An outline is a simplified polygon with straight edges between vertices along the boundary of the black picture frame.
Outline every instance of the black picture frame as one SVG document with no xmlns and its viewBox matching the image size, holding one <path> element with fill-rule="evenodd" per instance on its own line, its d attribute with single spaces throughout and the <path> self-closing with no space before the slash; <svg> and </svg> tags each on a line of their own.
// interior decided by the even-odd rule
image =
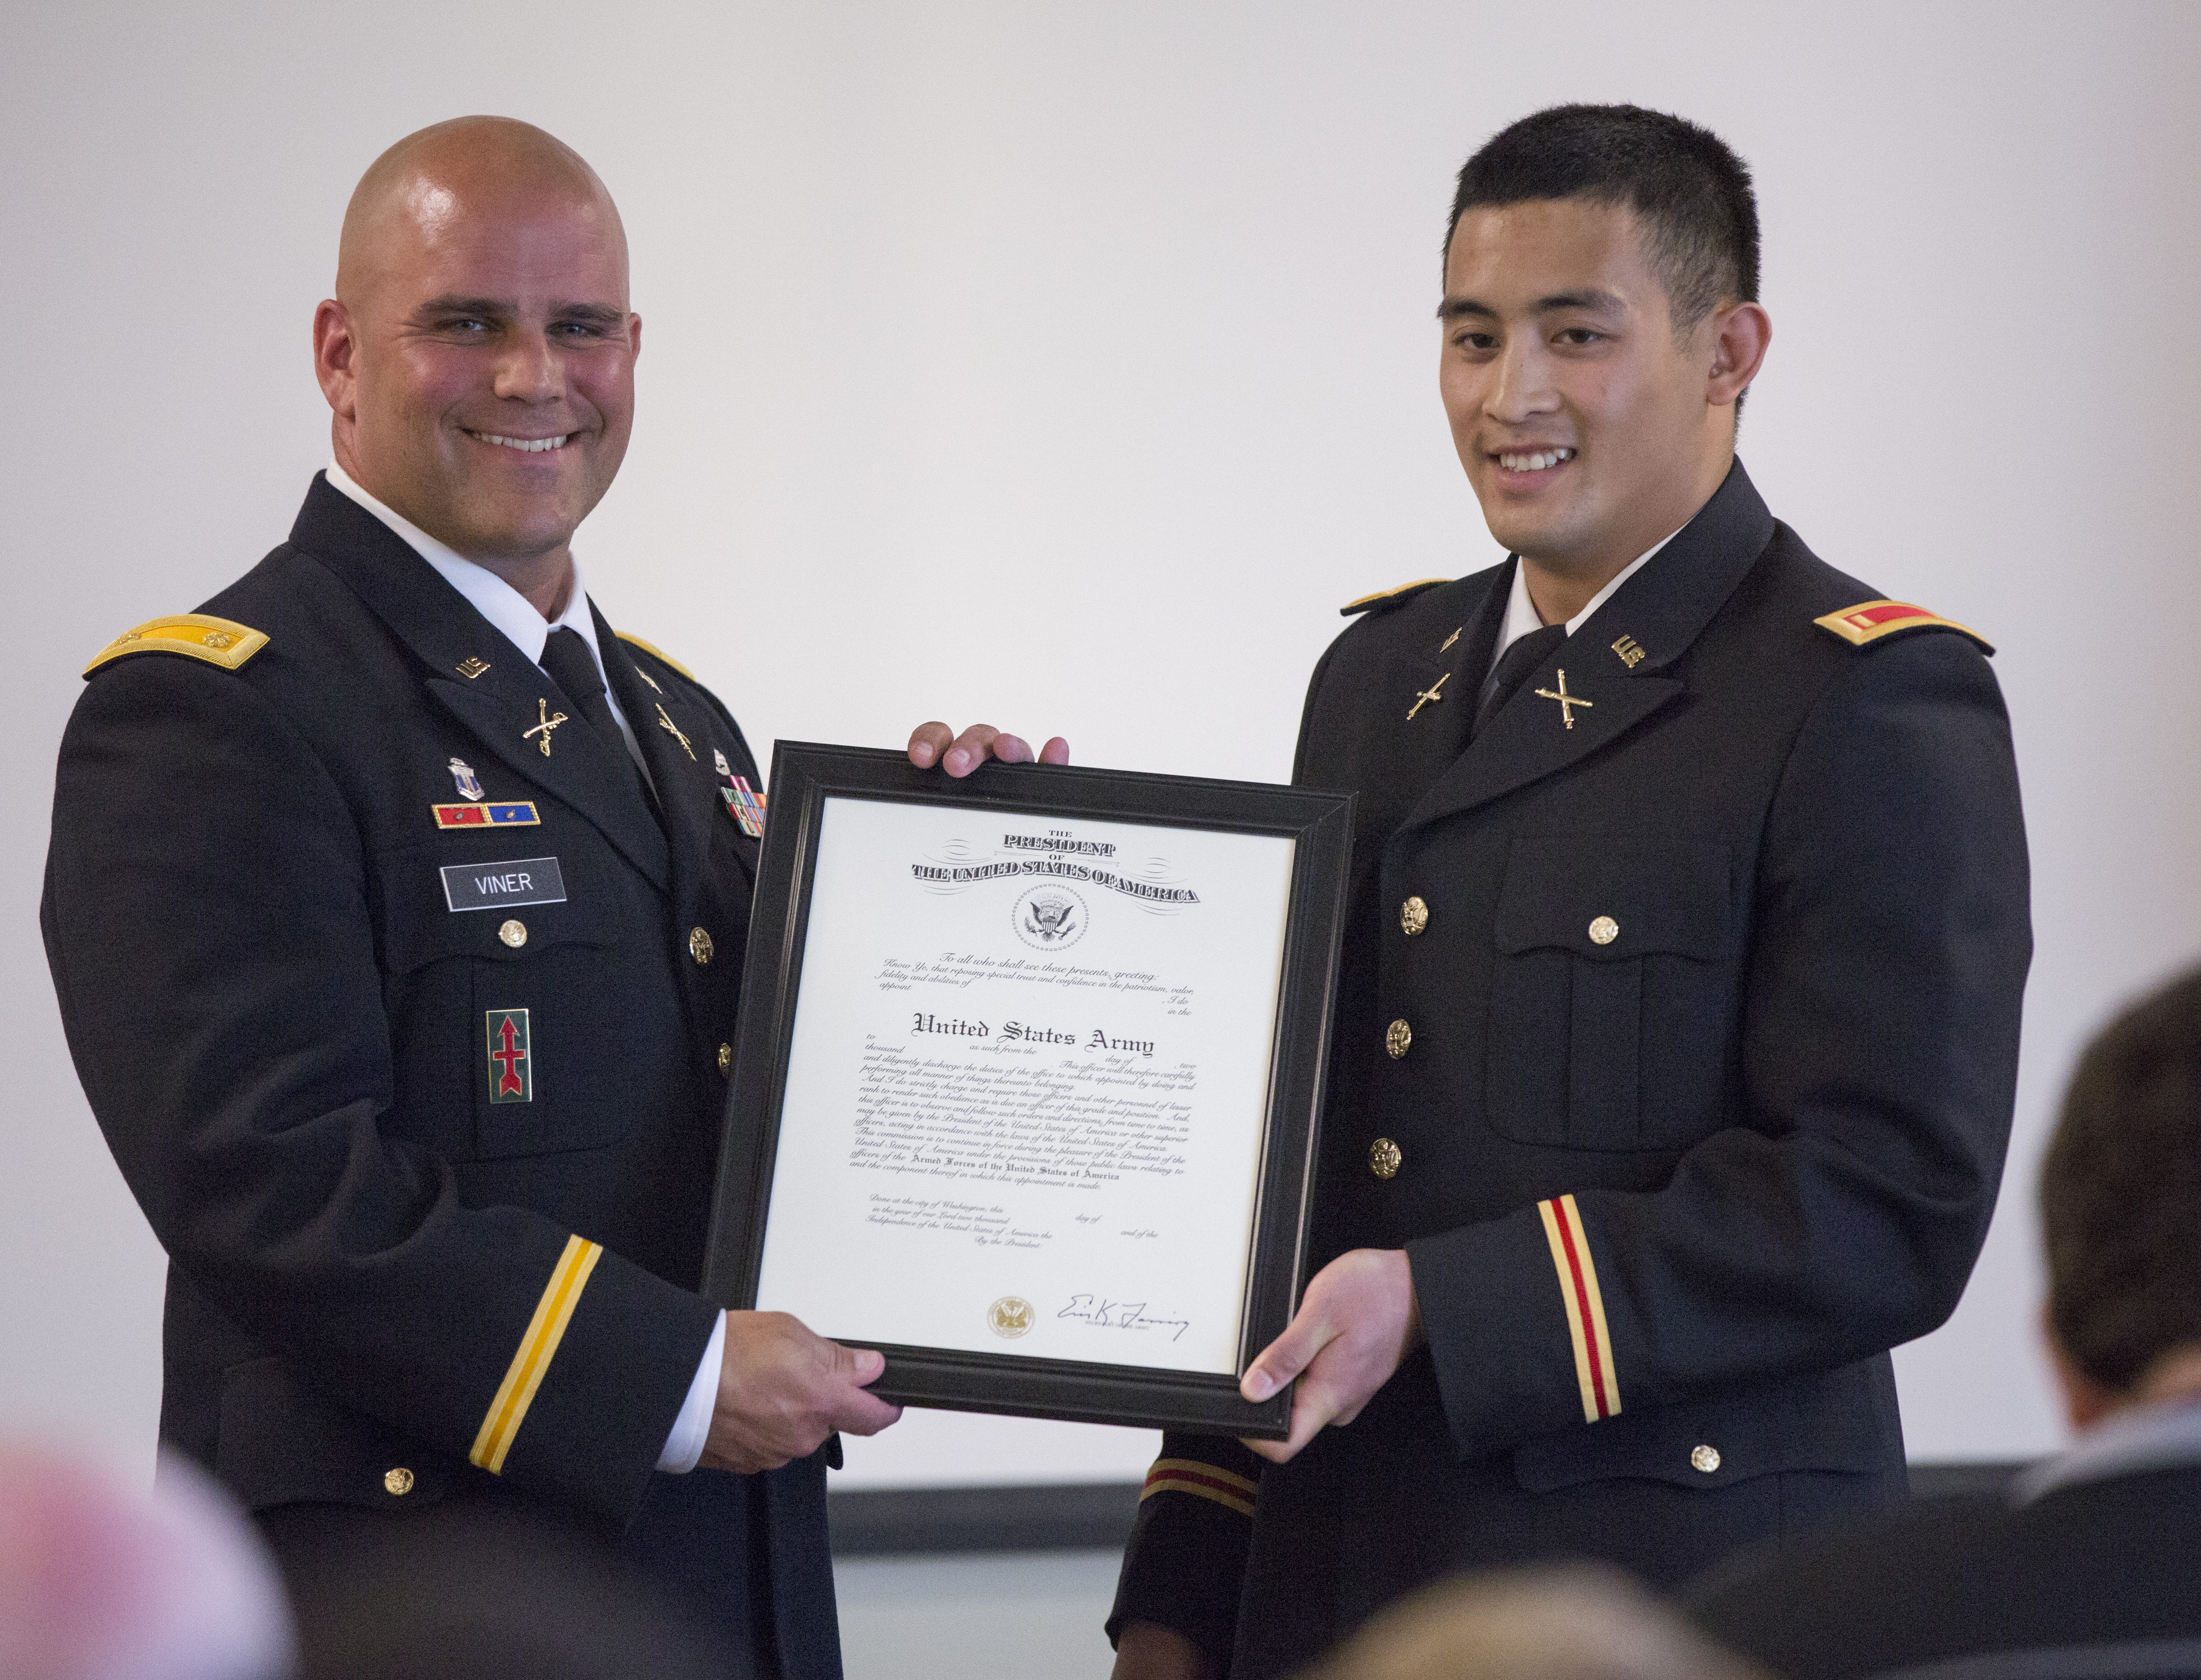
<svg viewBox="0 0 2201 1680">
<path fill-rule="evenodd" d="M 1288 1323 L 1305 1279 L 1310 1210 L 1348 880 L 1353 796 L 1272 784 L 1091 768 L 986 764 L 967 779 L 915 767 L 901 752 L 785 741 L 774 743 L 769 813 L 752 910 L 739 1019 L 703 1280 L 704 1292 L 731 1309 L 755 1306 L 801 976 L 820 826 L 829 797 L 989 808 L 1006 815 L 1129 821 L 1289 837 L 1294 845 L 1237 1366 L 1239 1373 Z M 1257 1405 L 1244 1400 L 1232 1376 L 860 1341 L 884 1353 L 887 1370 L 872 1391 L 896 1404 L 1281 1440 L 1288 1433 L 1290 1388 Z"/>
</svg>

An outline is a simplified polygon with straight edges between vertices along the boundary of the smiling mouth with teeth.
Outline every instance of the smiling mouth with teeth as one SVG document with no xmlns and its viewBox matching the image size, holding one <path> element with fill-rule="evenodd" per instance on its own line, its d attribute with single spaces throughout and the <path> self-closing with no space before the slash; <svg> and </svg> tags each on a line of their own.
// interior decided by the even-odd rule
<svg viewBox="0 0 2201 1680">
<path fill-rule="evenodd" d="M 574 434 L 568 433 L 549 438 L 520 438 L 468 430 L 467 435 L 487 443 L 530 453 L 550 451 L 564 447 Z"/>
<path fill-rule="evenodd" d="M 1501 467 L 1510 472 L 1540 472 L 1573 459 L 1576 450 L 1570 446 L 1545 450 L 1498 453 L 1494 457 Z"/>
</svg>

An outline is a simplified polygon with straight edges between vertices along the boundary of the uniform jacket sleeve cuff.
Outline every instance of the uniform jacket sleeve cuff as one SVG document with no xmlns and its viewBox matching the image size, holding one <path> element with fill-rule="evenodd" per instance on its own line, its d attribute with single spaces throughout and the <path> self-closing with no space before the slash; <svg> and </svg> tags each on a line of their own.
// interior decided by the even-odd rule
<svg viewBox="0 0 2201 1680">
<path fill-rule="evenodd" d="M 1230 1669 L 1262 1461 L 1233 1440 L 1165 1435 L 1162 1455 L 1148 1475 L 1106 1630 L 1112 1645 L 1130 1622 L 1150 1622 L 1182 1634 L 1200 1648 L 1217 1675 Z"/>
<path fill-rule="evenodd" d="M 722 1312 L 717 1319 L 688 1393 L 656 1466 L 660 1472 L 685 1474 L 695 1470 L 706 1444 L 719 1387 L 725 1336 L 725 1317 Z"/>
<path fill-rule="evenodd" d="M 1617 1367 L 1595 1268 L 1596 1254 L 1574 1198 L 1570 1195 L 1541 1202 L 1499 1219 L 1446 1231 L 1406 1245 L 1424 1330 L 1454 1448 L 1462 1458 L 1479 1457 L 1562 1429 L 1618 1413 L 1627 1373 Z"/>
<path fill-rule="evenodd" d="M 718 1307 L 607 1251 L 598 1255 L 521 1420 L 512 1429 L 499 1472 L 512 1484 L 597 1513 L 623 1525 L 637 1509 L 696 1381 L 699 1361 L 722 1319 Z"/>
</svg>

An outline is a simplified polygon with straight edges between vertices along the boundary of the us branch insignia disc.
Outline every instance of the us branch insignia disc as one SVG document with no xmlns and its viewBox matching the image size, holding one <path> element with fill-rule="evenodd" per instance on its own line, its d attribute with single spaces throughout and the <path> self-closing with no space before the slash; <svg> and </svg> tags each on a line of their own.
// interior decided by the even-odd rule
<svg viewBox="0 0 2201 1680">
<path fill-rule="evenodd" d="M 1009 1339 L 1018 1338 L 1029 1333 L 1034 1324 L 1034 1309 L 1028 1301 L 1012 1295 L 998 1298 L 989 1308 L 986 1316 L 989 1328 L 996 1335 Z"/>
<path fill-rule="evenodd" d="M 1030 888 L 1017 900 L 1012 909 L 1012 920 L 1019 937 L 1027 944 L 1043 950 L 1065 949 L 1083 937 L 1088 921 L 1085 902 L 1080 895 L 1066 886 L 1050 884 Z"/>
</svg>

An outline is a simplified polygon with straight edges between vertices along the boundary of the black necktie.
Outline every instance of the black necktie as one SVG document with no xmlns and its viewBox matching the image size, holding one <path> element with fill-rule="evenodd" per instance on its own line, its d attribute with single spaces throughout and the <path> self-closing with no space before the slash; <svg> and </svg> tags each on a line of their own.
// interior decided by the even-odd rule
<svg viewBox="0 0 2201 1680">
<path fill-rule="evenodd" d="M 1529 677 L 1567 637 L 1565 625 L 1547 625 L 1514 641 L 1503 653 L 1482 692 L 1471 733 L 1477 736 Z"/>
<path fill-rule="evenodd" d="M 569 626 L 550 631 L 539 663 L 577 707 L 582 716 L 609 748 L 630 785 L 649 803 L 644 784 L 622 731 L 607 702 L 602 673 L 584 637 Z"/>
</svg>

